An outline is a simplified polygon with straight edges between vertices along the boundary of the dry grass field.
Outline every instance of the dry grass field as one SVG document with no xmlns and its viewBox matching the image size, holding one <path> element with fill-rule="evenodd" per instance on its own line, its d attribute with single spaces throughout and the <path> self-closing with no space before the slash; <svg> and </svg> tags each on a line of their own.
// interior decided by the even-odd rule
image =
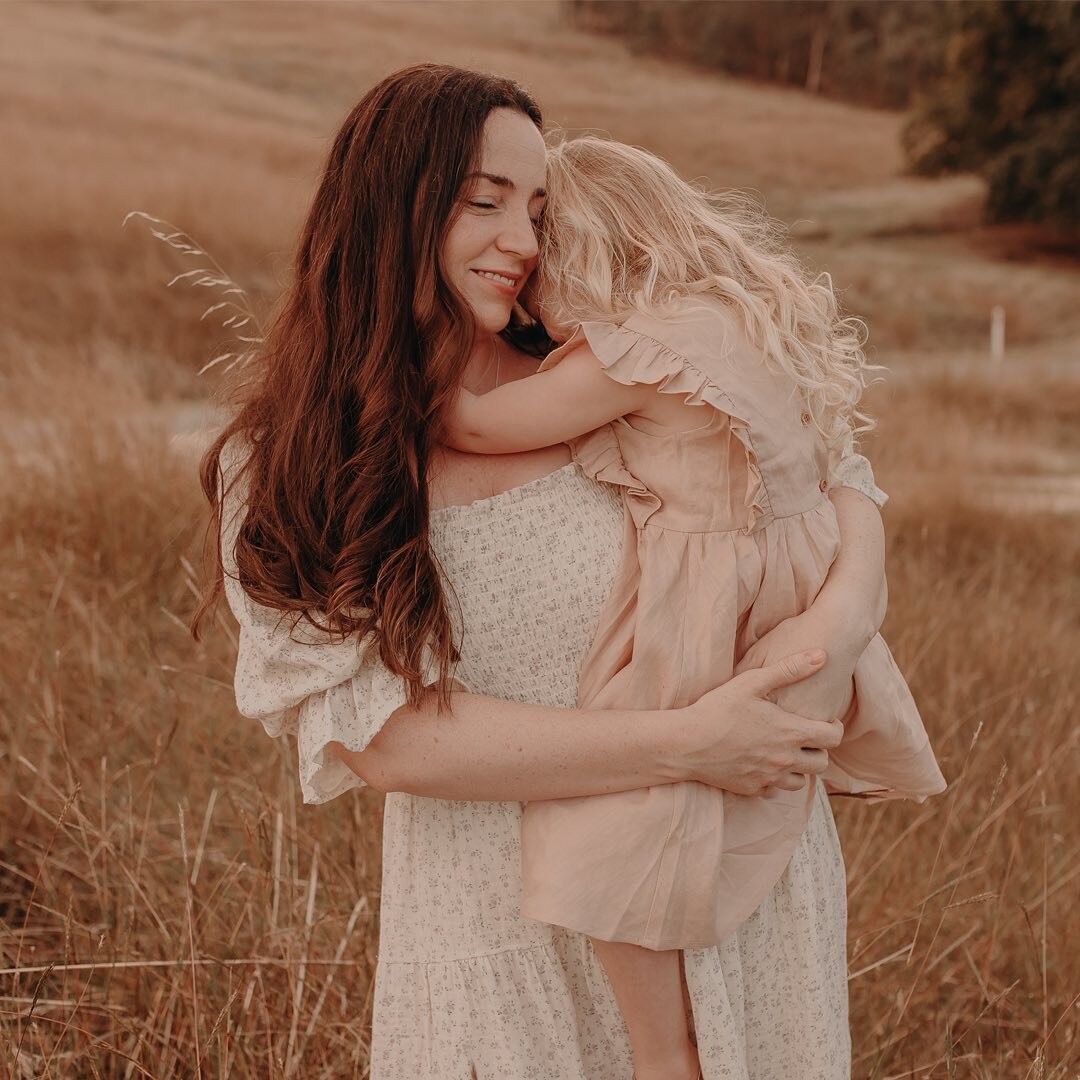
<svg viewBox="0 0 1080 1080">
<path fill-rule="evenodd" d="M 600 129 L 666 154 L 685 174 L 761 192 L 770 210 L 791 223 L 807 261 L 832 273 L 849 310 L 866 318 L 875 355 L 893 374 L 870 398 L 881 427 L 865 444 L 886 490 L 891 606 L 885 631 L 922 707 L 952 788 L 929 805 L 837 805 L 850 882 L 850 982 L 857 1079 L 1071 1080 L 1080 1075 L 1079 801 L 1080 542 L 1074 493 L 1080 465 L 1080 264 L 1034 247 L 1022 233 L 978 227 L 979 183 L 905 179 L 896 139 L 901 118 L 631 57 L 620 44 L 570 31 L 554 4 L 3 4 L 0 23 L 0 525 L 0 1074 L 18 1077 L 364 1077 L 378 921 L 380 800 L 368 794 L 316 808 L 299 805 L 293 751 L 234 713 L 231 681 L 236 631 L 224 613 L 203 645 L 188 637 L 205 517 L 190 458 L 169 441 L 179 410 L 209 399 L 219 380 L 197 372 L 229 336 L 200 318 L 207 295 L 163 287 L 186 264 L 123 217 L 141 209 L 171 220 L 199 238 L 264 311 L 282 282 L 323 149 L 344 112 L 378 76 L 412 60 L 439 59 L 513 73 L 534 88 L 554 125 Z M 996 370 L 985 357 L 991 305 L 1007 309 L 1008 357 Z"/>
</svg>

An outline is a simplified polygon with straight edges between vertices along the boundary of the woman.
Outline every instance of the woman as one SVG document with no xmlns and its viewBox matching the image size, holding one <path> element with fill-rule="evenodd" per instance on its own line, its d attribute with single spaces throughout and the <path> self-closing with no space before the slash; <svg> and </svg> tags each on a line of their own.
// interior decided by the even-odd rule
<svg viewBox="0 0 1080 1080">
<path fill-rule="evenodd" d="M 841 482 L 880 498 L 864 459 L 849 455 L 832 483 L 845 547 L 811 611 L 778 627 L 743 661 L 748 670 L 686 708 L 667 712 L 576 710 L 577 673 L 618 566 L 623 516 L 618 493 L 588 479 L 563 447 L 478 459 L 440 447 L 440 411 L 462 384 L 477 393 L 532 372 L 536 363 L 498 337 L 536 260 L 535 225 L 543 206 L 544 148 L 536 103 L 512 82 L 458 69 L 424 64 L 389 76 L 359 102 L 336 138 L 299 244 L 295 274 L 240 409 L 203 460 L 202 482 L 220 523 L 221 564 L 206 605 L 224 589 L 241 628 L 236 683 L 238 707 L 274 734 L 297 733 L 304 799 L 320 803 L 364 782 L 385 792 L 381 929 L 372 1036 L 373 1078 L 627 1080 L 632 1057 L 617 1005 L 587 938 L 520 917 L 519 822 L 522 802 L 693 779 L 747 795 L 798 787 L 825 768 L 839 725 L 798 716 L 799 694 L 844 701 L 854 661 L 878 628 L 884 608 L 880 520 L 873 502 Z M 828 803 L 819 790 L 817 807 L 787 871 L 765 904 L 722 947 L 686 953 L 686 981 L 704 1077 L 847 1077 L 844 870 Z M 830 654 L 824 668 L 802 651 L 820 645 Z"/>
</svg>

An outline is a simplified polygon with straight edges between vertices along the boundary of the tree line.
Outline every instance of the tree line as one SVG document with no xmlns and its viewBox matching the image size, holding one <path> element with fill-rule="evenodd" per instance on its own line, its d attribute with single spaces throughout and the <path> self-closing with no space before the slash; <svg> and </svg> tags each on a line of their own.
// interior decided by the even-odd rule
<svg viewBox="0 0 1080 1080">
<path fill-rule="evenodd" d="M 861 104 L 909 111 L 902 138 L 910 169 L 921 175 L 977 171 L 988 183 L 987 218 L 991 221 L 1037 221 L 1080 227 L 1080 2 L 1073 0 L 803 0 L 565 0 L 571 21 L 582 29 L 621 36 L 634 50 L 677 59 L 742 77 L 762 79 Z"/>
</svg>

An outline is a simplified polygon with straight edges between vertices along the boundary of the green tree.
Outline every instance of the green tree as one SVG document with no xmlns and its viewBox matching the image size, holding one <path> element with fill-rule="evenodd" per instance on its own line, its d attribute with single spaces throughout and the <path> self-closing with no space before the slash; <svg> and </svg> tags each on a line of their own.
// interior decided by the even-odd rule
<svg viewBox="0 0 1080 1080">
<path fill-rule="evenodd" d="M 1080 4 L 1075 0 L 985 0 L 980 5 L 950 7 L 944 75 L 920 103 L 902 135 L 908 159 L 914 171 L 928 176 L 958 171 L 976 171 L 988 181 L 987 219 L 995 222 L 1030 221 L 1080 227 Z"/>
</svg>

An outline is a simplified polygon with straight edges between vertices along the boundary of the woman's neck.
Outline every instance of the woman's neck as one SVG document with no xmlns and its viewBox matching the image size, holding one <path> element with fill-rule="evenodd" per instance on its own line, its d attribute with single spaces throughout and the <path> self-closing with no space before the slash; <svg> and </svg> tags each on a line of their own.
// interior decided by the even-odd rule
<svg viewBox="0 0 1080 1080">
<path fill-rule="evenodd" d="M 496 335 L 485 335 L 479 339 L 474 347 L 461 381 L 464 388 L 475 394 L 484 394 L 498 386 L 502 355 L 510 348 Z"/>
</svg>

